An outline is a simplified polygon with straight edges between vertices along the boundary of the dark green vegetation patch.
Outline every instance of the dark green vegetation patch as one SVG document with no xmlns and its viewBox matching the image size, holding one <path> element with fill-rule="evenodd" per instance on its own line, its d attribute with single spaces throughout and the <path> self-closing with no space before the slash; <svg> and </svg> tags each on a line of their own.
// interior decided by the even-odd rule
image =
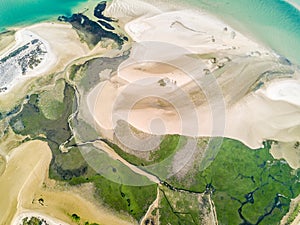
<svg viewBox="0 0 300 225">
<path fill-rule="evenodd" d="M 41 224 L 45 225 L 49 225 L 44 219 L 40 219 L 35 217 L 30 217 L 32 218 L 25 217 L 22 221 L 22 225 L 41 225 Z"/>
<path fill-rule="evenodd" d="M 64 88 L 63 108 L 57 119 L 53 120 L 47 119 L 40 108 L 40 94 L 34 94 L 30 96 L 27 103 L 23 105 L 23 109 L 10 120 L 10 125 L 15 133 L 30 137 L 25 140 L 30 140 L 39 139 L 47 142 L 51 149 L 52 153 L 52 157 L 49 174 L 50 178 L 67 182 L 72 185 L 76 185 L 89 182 L 93 182 L 96 188 L 97 198 L 101 199 L 106 205 L 120 212 L 127 213 L 138 220 L 145 214 L 149 206 L 153 202 L 156 197 L 156 185 L 150 182 L 144 177 L 133 173 L 130 169 L 125 166 L 121 167 L 116 160 L 111 159 L 106 153 L 102 152 L 102 156 L 98 159 L 92 156 L 93 159 L 97 159 L 100 167 L 111 171 L 111 174 L 119 179 L 134 179 L 140 181 L 144 179 L 148 186 L 137 187 L 125 185 L 122 185 L 122 180 L 120 180 L 120 184 L 107 179 L 88 165 L 79 148 L 74 141 L 72 132 L 69 125 L 69 118 L 71 114 L 75 112 L 77 106 L 76 101 L 75 91 L 71 85 L 67 84 L 59 86 Z M 64 146 L 68 148 L 68 152 L 62 152 L 58 147 L 65 142 L 67 144 Z M 86 145 L 87 148 L 93 149 L 92 145 Z M 61 79 L 57 84 L 61 83 Z"/>
<path fill-rule="evenodd" d="M 107 140 L 104 140 L 110 147 L 114 149 L 116 153 L 122 157 L 124 159 L 134 165 L 139 166 L 144 166 L 151 165 L 155 163 L 158 163 L 172 156 L 178 150 L 182 147 L 183 147 L 186 141 L 186 138 L 182 136 L 178 135 L 168 135 L 164 136 L 158 148 L 154 150 L 150 153 L 150 159 L 148 160 L 143 159 L 136 156 L 132 154 L 127 153 L 124 151 L 117 145 Z"/>
<path fill-rule="evenodd" d="M 218 219 L 221 224 L 245 224 L 249 225 L 254 224 L 261 224 L 270 225 L 277 224 L 288 211 L 291 199 L 296 197 L 300 194 L 299 171 L 292 170 L 284 160 L 275 160 L 269 152 L 270 146 L 270 142 L 264 143 L 264 148 L 257 150 L 252 150 L 247 147 L 238 141 L 227 139 L 224 140 L 219 153 L 211 165 L 203 171 L 199 171 L 197 165 L 186 177 L 179 181 L 174 178 L 170 181 L 173 185 L 196 192 L 206 192 L 211 194 L 216 207 Z"/>
<path fill-rule="evenodd" d="M 111 18 L 103 16 L 102 12 L 106 9 L 106 2 L 104 1 L 97 5 L 94 12 L 94 16 L 98 18 L 99 20 L 94 21 L 82 13 L 77 13 L 70 16 L 71 17 L 65 16 L 60 16 L 57 20 L 68 22 L 78 31 L 80 35 L 87 43 L 93 47 L 97 45 L 99 42 L 105 38 L 110 39 L 114 41 L 118 44 L 119 48 L 124 44 L 124 41 L 128 41 L 128 37 L 122 37 L 117 34 L 113 32 L 115 29 L 111 22 L 118 22 Z"/>
<path fill-rule="evenodd" d="M 64 91 L 63 108 L 59 118 L 55 120 L 50 120 L 45 118 L 39 107 L 39 95 L 35 94 L 31 95 L 27 104 L 23 105 L 23 110 L 10 120 L 10 124 L 13 129 L 15 133 L 23 135 L 30 135 L 31 137 L 35 137 L 41 134 L 45 135 L 51 141 L 57 144 L 62 143 L 67 140 L 71 137 L 71 132 L 68 123 L 68 119 L 70 115 L 73 111 L 73 107 L 75 103 L 75 99 L 74 90 L 70 85 L 66 85 Z"/>
<path fill-rule="evenodd" d="M 124 185 L 112 182 L 106 179 L 104 179 L 98 176 L 94 176 L 92 180 L 97 188 L 97 194 L 103 198 L 105 203 L 111 206 L 119 212 L 121 211 L 125 211 L 132 215 L 136 220 L 140 220 L 144 216 L 147 211 L 148 207 L 152 204 L 156 197 L 156 185 L 144 186 L 132 186 Z"/>
</svg>

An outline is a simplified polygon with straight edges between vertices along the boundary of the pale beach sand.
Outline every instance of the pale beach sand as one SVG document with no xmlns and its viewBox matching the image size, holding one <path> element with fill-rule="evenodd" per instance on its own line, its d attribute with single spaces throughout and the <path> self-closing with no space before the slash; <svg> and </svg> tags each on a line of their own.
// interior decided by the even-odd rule
<svg viewBox="0 0 300 225">
<path fill-rule="evenodd" d="M 71 62 L 75 59 L 83 57 L 87 55 L 90 51 L 86 43 L 81 42 L 79 37 L 74 29 L 72 29 L 72 26 L 68 24 L 52 23 L 41 23 L 25 28 L 28 30 L 36 34 L 46 41 L 49 45 L 50 49 L 57 58 L 56 64 L 47 72 L 53 72 L 54 70 L 59 71 L 63 69 Z"/>
<path fill-rule="evenodd" d="M 140 2 L 140 13 L 133 15 L 124 3 L 114 0 L 109 9 L 112 12 L 118 11 L 121 19 L 124 17 L 132 19 L 126 23 L 125 28 L 133 40 L 139 43 L 133 47 L 133 52 L 127 62 L 120 66 L 116 76 L 109 81 L 99 84 L 88 96 L 89 108 L 99 126 L 105 130 L 113 130 L 118 120 L 125 120 L 138 129 L 147 133 L 161 135 L 168 134 L 181 134 L 191 136 L 223 136 L 239 140 L 253 148 L 258 148 L 262 146 L 262 142 L 267 139 L 292 142 L 299 139 L 300 131 L 300 112 L 298 96 L 299 71 L 294 74 L 294 78 L 273 80 L 270 84 L 265 83 L 263 88 L 249 93 L 248 90 L 254 85 L 262 71 L 278 66 L 277 57 L 271 50 L 254 42 L 222 22 L 207 13 L 195 10 L 166 11 L 159 14 L 146 1 L 133 1 L 134 7 L 138 7 L 137 2 Z M 235 57 L 236 62 L 225 70 L 221 70 L 215 82 L 222 92 L 220 97 L 212 88 L 210 96 L 206 96 L 200 89 L 197 80 L 205 79 L 204 70 L 206 68 L 211 71 L 215 70 L 214 65 L 208 60 L 199 60 L 199 67 L 203 70 L 194 77 L 172 67 L 173 63 L 184 67 L 184 63 L 179 63 L 190 57 L 185 53 L 176 53 L 177 47 L 186 49 L 191 54 L 198 55 L 219 55 Z M 173 45 L 175 50 L 169 53 L 163 50 L 164 45 Z M 220 105 L 212 106 L 211 98 L 220 98 Z M 144 7 L 149 7 L 149 12 L 145 12 Z M 165 80 L 164 84 L 160 85 L 161 79 Z M 151 46 L 153 41 L 159 44 Z"/>
<path fill-rule="evenodd" d="M 156 41 L 168 43 L 183 47 L 194 53 L 207 53 L 211 51 L 233 50 L 238 53 L 247 53 L 247 51 L 256 51 L 254 50 L 265 51 L 262 47 L 242 35 L 238 32 L 227 25 L 206 13 L 193 10 L 185 10 L 166 12 L 150 17 L 140 17 L 126 24 L 125 29 L 135 42 L 150 41 Z"/>
<path fill-rule="evenodd" d="M 288 222 L 287 224 L 289 218 L 294 211 L 295 210 L 295 206 L 296 208 L 300 202 L 300 196 L 295 197 L 297 198 L 291 199 L 291 200 L 289 212 L 284 216 L 280 222 L 281 225 L 283 225 L 288 224 Z M 294 225 L 299 225 L 300 223 L 300 214 L 299 214 L 295 217 L 294 221 L 290 222 L 289 224 Z"/>
<path fill-rule="evenodd" d="M 40 40 L 44 49 L 43 50 L 47 52 L 43 57 L 42 61 L 40 62 L 38 66 L 33 69 L 29 69 L 25 76 L 21 74 L 15 78 L 12 82 L 5 86 L 9 89 L 7 90 L 9 91 L 19 84 L 30 78 L 41 75 L 45 73 L 56 64 L 57 60 L 56 56 L 52 51 L 50 46 L 48 42 L 41 37 L 27 29 L 28 28 L 24 28 L 19 30 L 15 33 L 15 42 L 14 46 L 10 48 L 6 51 L 2 52 L 1 57 L 2 58 L 3 58 L 19 48 L 27 44 L 36 39 Z M 2 95 L 6 93 L 1 93 Z"/>
<path fill-rule="evenodd" d="M 129 21 L 135 18 L 146 15 L 154 15 L 161 12 L 159 8 L 144 1 L 134 0 L 114 0 L 112 3 L 105 12 L 105 14 L 113 17 L 120 18 L 120 22 L 124 24 Z"/>
<path fill-rule="evenodd" d="M 295 169 L 295 170 L 300 168 L 300 149 L 295 147 L 296 142 L 281 142 L 277 144 L 273 144 L 270 152 L 274 158 L 279 159 L 284 159 L 287 161 L 291 168 Z"/>
<path fill-rule="evenodd" d="M 3 203 L 0 215 L 1 221 L 11 221 L 16 212 L 15 225 L 22 217 L 30 215 L 36 215 L 46 219 L 49 222 L 55 224 L 64 224 L 60 221 L 65 221 L 69 224 L 77 224 L 69 217 L 73 213 L 78 213 L 84 221 L 95 222 L 102 224 L 113 224 L 117 225 L 126 224 L 135 224 L 127 217 L 121 218 L 103 206 L 99 206 L 70 190 L 42 189 L 43 182 L 47 181 L 49 164 L 51 159 L 51 153 L 47 144 L 40 142 L 29 142 L 33 144 L 25 144 L 16 149 L 12 150 L 12 153 L 6 157 L 7 161 L 7 167 L 0 179 L 5 184 L 1 186 L 4 196 L 1 202 Z M 3 94 L 0 101 L 3 107 L 8 107 L 15 102 L 10 99 L 15 100 L 18 95 L 20 89 L 25 90 L 31 79 L 56 72 L 63 71 L 72 61 L 90 55 L 88 54 L 97 55 L 105 50 L 99 45 L 91 51 L 86 44 L 81 42 L 76 32 L 70 25 L 57 23 L 41 23 L 16 30 L 15 45 L 3 51 L 1 57 L 4 57 L 16 49 L 26 44 L 34 39 L 39 39 L 46 47 L 47 53 L 40 65 L 31 72 L 25 77 L 20 77 L 14 80 L 11 86 L 14 90 Z M 42 195 L 47 203 L 47 207 L 42 207 L 37 203 L 32 201 Z M 15 176 L 17 180 L 11 179 Z M 19 95 L 22 96 L 23 91 Z"/>
</svg>

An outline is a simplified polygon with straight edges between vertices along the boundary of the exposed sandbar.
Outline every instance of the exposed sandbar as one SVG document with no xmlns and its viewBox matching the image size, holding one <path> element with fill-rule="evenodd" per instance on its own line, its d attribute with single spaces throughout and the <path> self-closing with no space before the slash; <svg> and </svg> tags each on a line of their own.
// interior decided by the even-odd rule
<svg viewBox="0 0 300 225">
<path fill-rule="evenodd" d="M 115 77 L 108 81 L 100 84 L 93 90 L 88 98 L 89 108 L 99 126 L 105 130 L 113 130 L 118 120 L 124 120 L 143 132 L 159 135 L 172 134 L 180 134 L 190 136 L 222 136 L 237 139 L 253 148 L 261 148 L 263 140 L 270 139 L 282 141 L 292 141 L 297 140 L 300 134 L 300 113 L 297 97 L 300 83 L 294 73 L 293 78 L 275 79 L 271 82 L 264 79 L 262 74 L 273 69 L 284 77 L 291 76 L 286 65 L 281 67 L 275 54 L 267 48 L 258 44 L 207 13 L 195 10 L 165 11 L 158 13 L 146 2 L 141 1 L 141 14 L 126 23 L 125 28 L 129 34 L 138 44 L 134 46 L 130 58 L 119 69 Z M 189 62 L 188 58 L 199 56 L 199 68 L 202 70 L 193 77 L 188 72 L 184 74 L 181 70 L 184 66 L 184 62 Z M 114 1 L 110 6 L 110 11 L 118 10 L 120 17 L 130 15 L 127 19 L 134 16 L 120 1 Z M 217 88 L 210 87 L 209 96 L 199 87 L 198 81 L 205 80 L 214 73 L 215 78 L 211 78 Z M 175 45 L 174 51 L 164 51 L 164 45 Z M 176 47 L 186 49 L 190 54 L 177 52 Z M 214 105 L 212 98 L 217 98 L 221 105 Z M 149 7 L 150 13 L 144 13 L 144 7 Z M 214 55 L 220 58 L 213 62 Z M 262 78 L 260 86 L 256 83 Z M 221 95 L 216 90 L 221 89 Z M 154 41 L 159 44 L 150 44 Z"/>
</svg>

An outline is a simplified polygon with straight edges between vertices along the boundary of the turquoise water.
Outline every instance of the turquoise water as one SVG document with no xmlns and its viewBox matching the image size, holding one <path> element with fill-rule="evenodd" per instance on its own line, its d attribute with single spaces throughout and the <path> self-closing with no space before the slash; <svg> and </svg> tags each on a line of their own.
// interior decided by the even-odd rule
<svg viewBox="0 0 300 225">
<path fill-rule="evenodd" d="M 283 0 L 188 0 L 188 2 L 205 9 L 217 15 L 237 29 L 245 33 L 249 34 L 255 39 L 274 49 L 277 53 L 284 56 L 296 64 L 300 65 L 300 11 Z M 88 0 L 0 0 L 0 31 L 11 26 L 17 26 L 34 23 L 39 21 L 52 19 L 60 15 L 70 15 L 74 7 Z M 292 1 L 300 6 L 300 0 L 290 0 Z"/>
<path fill-rule="evenodd" d="M 60 15 L 70 15 L 72 11 L 72 8 L 83 2 L 88 0 L 0 0 L 0 31 L 12 26 L 17 26 L 30 24 L 41 21 L 46 20 L 52 19 Z"/>
<path fill-rule="evenodd" d="M 270 47 L 279 54 L 284 56 L 296 64 L 300 65 L 300 11 L 288 3 L 282 0 L 210 0 L 189 0 L 194 4 L 213 13 L 230 24 L 237 29 L 249 34 L 255 39 Z M 292 1 L 300 6 L 300 0 L 290 0 Z"/>
</svg>

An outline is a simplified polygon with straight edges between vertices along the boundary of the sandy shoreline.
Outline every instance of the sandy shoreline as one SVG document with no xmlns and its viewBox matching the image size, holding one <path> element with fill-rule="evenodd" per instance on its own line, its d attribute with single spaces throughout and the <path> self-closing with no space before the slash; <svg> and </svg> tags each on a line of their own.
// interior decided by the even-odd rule
<svg viewBox="0 0 300 225">
<path fill-rule="evenodd" d="M 300 10 L 300 2 L 296 2 L 295 0 L 285 0 L 285 1 L 297 9 Z"/>
</svg>

